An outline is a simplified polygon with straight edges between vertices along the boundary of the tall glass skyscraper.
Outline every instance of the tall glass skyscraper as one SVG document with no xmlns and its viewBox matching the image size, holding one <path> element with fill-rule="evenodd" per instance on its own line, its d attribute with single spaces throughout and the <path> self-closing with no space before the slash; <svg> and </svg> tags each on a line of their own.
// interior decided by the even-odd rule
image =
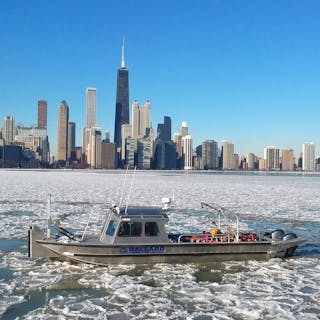
<svg viewBox="0 0 320 320">
<path fill-rule="evenodd" d="M 117 81 L 116 104 L 115 125 L 114 142 L 117 148 L 121 148 L 122 141 L 121 132 L 121 126 L 124 124 L 129 123 L 129 87 L 128 70 L 125 66 L 124 51 L 124 42 L 122 48 L 122 56 L 121 67 L 118 71 L 117 76 Z"/>
</svg>

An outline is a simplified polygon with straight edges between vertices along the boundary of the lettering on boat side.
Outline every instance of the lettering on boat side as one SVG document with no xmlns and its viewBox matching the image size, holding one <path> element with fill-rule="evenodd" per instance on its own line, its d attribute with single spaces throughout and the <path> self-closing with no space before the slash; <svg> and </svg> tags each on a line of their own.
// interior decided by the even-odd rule
<svg viewBox="0 0 320 320">
<path fill-rule="evenodd" d="M 163 246 L 148 246 L 146 247 L 128 247 L 120 248 L 120 253 L 123 254 L 160 254 L 165 252 L 165 247 Z"/>
</svg>

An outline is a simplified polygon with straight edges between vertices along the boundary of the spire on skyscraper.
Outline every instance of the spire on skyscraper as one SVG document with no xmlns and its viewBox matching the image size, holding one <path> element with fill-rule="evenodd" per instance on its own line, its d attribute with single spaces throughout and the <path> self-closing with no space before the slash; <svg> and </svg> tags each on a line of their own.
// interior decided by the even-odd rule
<svg viewBox="0 0 320 320">
<path fill-rule="evenodd" d="M 123 38 L 122 51 L 122 57 L 121 64 L 121 68 L 125 68 L 125 63 L 124 50 L 125 42 L 125 38 Z"/>
</svg>

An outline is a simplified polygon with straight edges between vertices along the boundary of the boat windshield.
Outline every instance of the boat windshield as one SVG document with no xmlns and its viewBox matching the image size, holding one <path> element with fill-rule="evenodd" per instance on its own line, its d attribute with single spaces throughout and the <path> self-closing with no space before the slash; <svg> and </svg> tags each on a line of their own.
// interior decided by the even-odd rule
<svg viewBox="0 0 320 320">
<path fill-rule="evenodd" d="M 113 236 L 117 225 L 117 221 L 115 220 L 111 220 L 109 223 L 108 227 L 106 231 L 106 235 Z"/>
<path fill-rule="evenodd" d="M 142 230 L 142 223 L 140 222 L 126 222 L 122 221 L 119 228 L 118 235 L 118 236 L 122 237 L 131 236 L 141 236 Z"/>
</svg>

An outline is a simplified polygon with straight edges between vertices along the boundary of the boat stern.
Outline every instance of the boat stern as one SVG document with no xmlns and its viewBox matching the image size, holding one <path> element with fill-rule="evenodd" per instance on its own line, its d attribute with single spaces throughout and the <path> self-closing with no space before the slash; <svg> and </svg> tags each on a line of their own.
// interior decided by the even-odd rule
<svg viewBox="0 0 320 320">
<path fill-rule="evenodd" d="M 274 257 L 279 258 L 285 258 L 293 256 L 295 252 L 299 245 L 303 243 L 308 241 L 308 239 L 303 237 L 295 237 L 297 238 L 292 238 L 285 240 L 280 241 L 278 242 L 274 242 L 273 244 L 277 249 L 273 252 L 275 253 Z"/>
<path fill-rule="evenodd" d="M 58 256 L 40 243 L 37 242 L 37 240 L 43 240 L 45 235 L 44 234 L 43 230 L 37 226 L 31 226 L 29 230 L 28 231 L 28 256 L 31 258 L 54 258 Z"/>
</svg>

